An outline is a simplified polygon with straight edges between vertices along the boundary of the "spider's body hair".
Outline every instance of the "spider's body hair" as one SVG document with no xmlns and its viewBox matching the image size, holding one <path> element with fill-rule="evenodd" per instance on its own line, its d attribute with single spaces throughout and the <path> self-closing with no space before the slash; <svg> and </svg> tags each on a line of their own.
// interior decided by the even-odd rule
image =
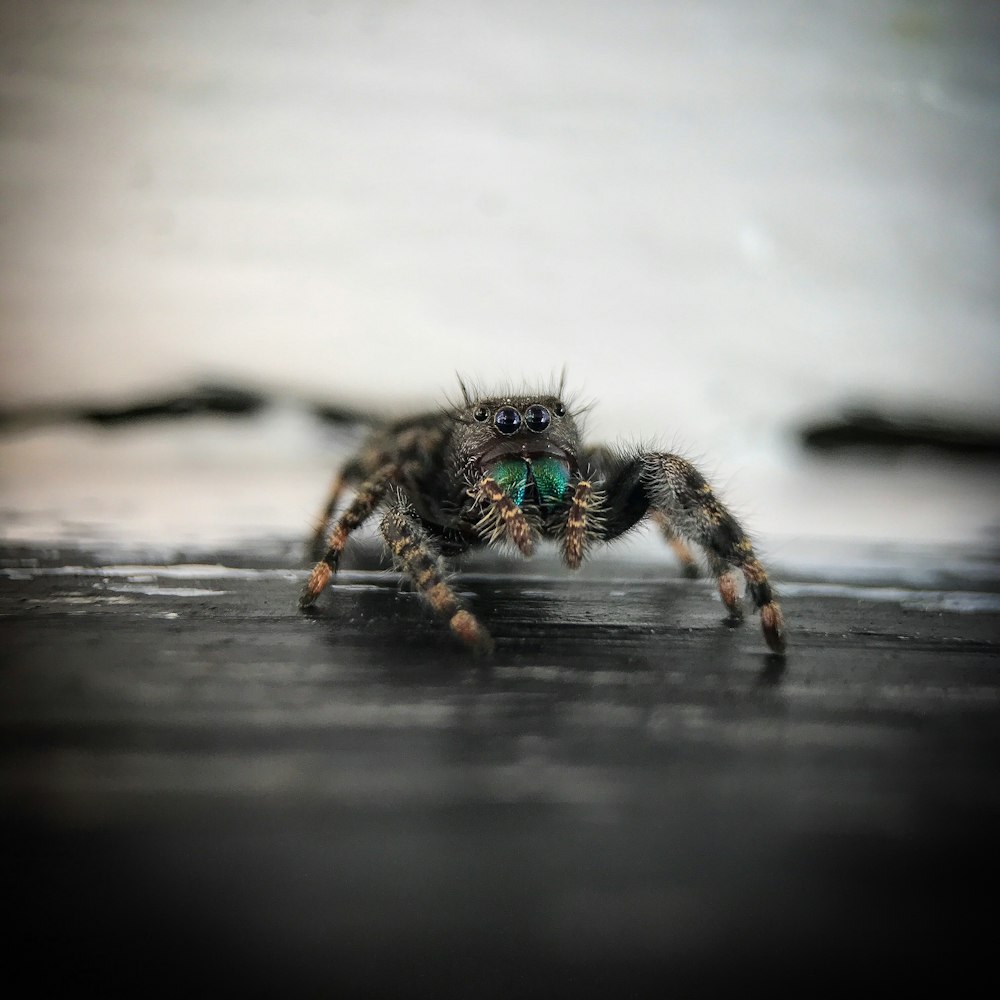
<svg viewBox="0 0 1000 1000">
<path fill-rule="evenodd" d="M 742 526 L 691 463 L 677 455 L 648 445 L 584 446 L 579 416 L 585 409 L 564 396 L 564 377 L 544 389 L 531 393 L 510 385 L 487 393 L 460 377 L 461 400 L 452 400 L 440 409 L 380 425 L 338 475 L 312 540 L 319 547 L 344 487 L 354 485 L 357 494 L 330 531 L 325 553 L 302 593 L 301 606 L 310 606 L 334 576 L 349 534 L 377 510 L 383 510 L 381 532 L 394 562 L 459 638 L 480 649 L 492 644 L 487 632 L 464 606 L 447 579 L 444 558 L 483 545 L 505 548 L 530 557 L 539 539 L 555 540 L 568 567 L 576 569 L 596 543 L 615 540 L 649 517 L 656 522 L 689 576 L 698 567 L 689 542 L 704 550 L 723 601 L 734 618 L 741 615 L 736 570 L 745 578 L 749 594 L 760 613 L 766 641 L 777 653 L 784 649 L 782 616 L 765 573 Z"/>
</svg>

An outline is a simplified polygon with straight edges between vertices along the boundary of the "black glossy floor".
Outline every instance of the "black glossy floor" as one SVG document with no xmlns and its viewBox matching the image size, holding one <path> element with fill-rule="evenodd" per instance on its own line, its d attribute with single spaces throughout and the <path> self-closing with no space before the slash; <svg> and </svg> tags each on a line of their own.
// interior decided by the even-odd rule
<svg viewBox="0 0 1000 1000">
<path fill-rule="evenodd" d="M 13 922 L 9 968 L 23 965 L 34 983 L 246 995 L 610 996 L 726 993 L 752 985 L 787 989 L 984 971 L 996 977 L 992 952 L 1000 813 L 1000 661 L 993 603 L 976 612 L 973 590 L 996 591 L 995 582 L 953 583 L 962 612 L 884 588 L 791 586 L 784 603 L 792 640 L 785 663 L 768 655 L 755 622 L 729 628 L 708 583 L 646 578 L 628 564 L 609 564 L 582 580 L 479 572 L 459 584 L 498 638 L 495 657 L 476 661 L 457 648 L 391 575 L 349 572 L 312 618 L 293 610 L 302 574 L 280 568 L 96 567 L 10 553 L 0 585 L 2 804 L 8 834 L 3 895 Z"/>
</svg>

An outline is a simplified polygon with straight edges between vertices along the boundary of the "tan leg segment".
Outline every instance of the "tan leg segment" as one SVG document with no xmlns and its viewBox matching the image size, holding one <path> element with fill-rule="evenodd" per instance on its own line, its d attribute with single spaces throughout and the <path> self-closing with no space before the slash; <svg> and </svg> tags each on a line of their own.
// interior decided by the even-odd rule
<svg viewBox="0 0 1000 1000">
<path fill-rule="evenodd" d="M 325 504 L 315 522 L 313 531 L 309 540 L 309 552 L 312 558 L 317 560 L 321 558 L 328 525 L 335 511 L 340 498 L 346 486 L 346 482 L 342 473 L 338 473 L 332 482 Z"/>
<path fill-rule="evenodd" d="M 785 649 L 784 619 L 779 605 L 775 599 L 763 566 L 753 553 L 749 541 L 745 541 L 746 557 L 740 565 L 749 589 L 759 610 L 763 634 L 769 647 L 776 653 L 783 653 Z"/>
<path fill-rule="evenodd" d="M 684 577 L 695 578 L 699 576 L 699 567 L 697 559 L 688 544 L 676 534 L 668 518 L 664 512 L 654 509 L 651 513 L 651 517 L 656 523 L 664 539 L 674 553 L 680 564 Z"/>
<path fill-rule="evenodd" d="M 717 585 L 720 596 L 732 619 L 736 620 L 744 618 L 739 592 L 739 578 L 737 572 L 728 569 L 718 574 Z"/>
<path fill-rule="evenodd" d="M 645 456 L 644 484 L 652 506 L 665 514 L 672 529 L 693 540 L 704 549 L 717 576 L 720 595 L 732 613 L 736 596 L 735 582 L 728 572 L 733 567 L 740 569 L 746 580 L 748 593 L 759 613 L 764 639 L 773 652 L 784 653 L 785 639 L 783 617 L 764 569 L 754 552 L 752 544 L 739 522 L 717 497 L 702 475 L 689 463 L 675 455 L 658 454 Z"/>
<path fill-rule="evenodd" d="M 396 564 L 409 578 L 437 615 L 448 623 L 452 631 L 463 643 L 479 652 L 490 652 L 493 647 L 492 637 L 471 612 L 464 607 L 459 597 L 444 579 L 438 555 L 421 527 L 399 507 L 395 507 L 386 514 L 381 523 L 380 530 Z"/>
<path fill-rule="evenodd" d="M 569 505 L 562 542 L 564 560 L 569 568 L 576 569 L 581 565 L 593 526 L 593 515 L 600 505 L 600 496 L 595 493 L 592 483 L 587 480 L 581 480 L 576 485 Z"/>
<path fill-rule="evenodd" d="M 394 477 L 396 471 L 394 466 L 385 466 L 370 479 L 361 485 L 351 504 L 347 507 L 330 534 L 326 553 L 314 568 L 300 596 L 299 607 L 305 609 L 312 605 L 328 584 L 337 570 L 342 553 L 350 534 L 364 523 L 379 505 Z"/>
</svg>

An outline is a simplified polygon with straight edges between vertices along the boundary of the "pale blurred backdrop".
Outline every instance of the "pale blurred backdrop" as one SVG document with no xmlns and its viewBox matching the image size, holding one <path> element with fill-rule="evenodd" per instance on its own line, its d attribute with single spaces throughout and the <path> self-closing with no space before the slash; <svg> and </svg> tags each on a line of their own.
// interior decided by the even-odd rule
<svg viewBox="0 0 1000 1000">
<path fill-rule="evenodd" d="M 654 440 L 698 458 L 778 555 L 791 563 L 807 538 L 978 544 L 995 537 L 1000 490 L 993 466 L 913 453 L 817 460 L 798 447 L 800 426 L 857 402 L 995 429 L 1000 423 L 1000 5 L 990 0 L 726 0 L 527 3 L 474 0 L 170 2 L 3 2 L 0 162 L 0 405 L 126 400 L 211 378 L 259 388 L 282 398 L 394 411 L 432 405 L 456 387 L 454 375 L 546 381 L 566 365 L 570 384 L 595 403 L 591 435 Z M 305 530 L 341 447 L 290 405 L 241 422 L 213 420 L 121 430 L 43 426 L 0 438 L 4 538 L 199 542 Z"/>
</svg>

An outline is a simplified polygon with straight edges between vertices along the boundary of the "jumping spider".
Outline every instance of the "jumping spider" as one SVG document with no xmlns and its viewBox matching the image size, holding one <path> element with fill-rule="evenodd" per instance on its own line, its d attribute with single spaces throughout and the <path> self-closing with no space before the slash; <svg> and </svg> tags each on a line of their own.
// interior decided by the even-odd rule
<svg viewBox="0 0 1000 1000">
<path fill-rule="evenodd" d="M 556 540 L 565 564 L 573 570 L 579 567 L 587 551 L 596 542 L 611 542 L 650 516 L 657 524 L 688 575 L 696 575 L 697 565 L 688 542 L 696 543 L 705 553 L 721 597 L 733 619 L 741 617 L 737 570 L 746 578 L 747 590 L 760 616 L 765 641 L 776 654 L 785 650 L 782 614 L 765 573 L 743 528 L 721 502 L 698 470 L 675 454 L 583 446 L 571 406 L 557 392 L 476 396 L 462 383 L 462 401 L 438 411 L 395 422 L 374 432 L 363 447 L 338 473 L 312 539 L 316 559 L 322 554 L 327 529 L 342 493 L 350 485 L 357 489 L 326 540 L 325 555 L 317 562 L 299 599 L 303 610 L 311 606 L 334 576 L 350 534 L 379 509 L 383 510 L 379 529 L 396 566 L 462 642 L 478 650 L 489 650 L 493 644 L 489 632 L 465 606 L 447 580 L 444 559 L 478 545 L 510 545 L 529 557 L 539 537 Z"/>
</svg>

